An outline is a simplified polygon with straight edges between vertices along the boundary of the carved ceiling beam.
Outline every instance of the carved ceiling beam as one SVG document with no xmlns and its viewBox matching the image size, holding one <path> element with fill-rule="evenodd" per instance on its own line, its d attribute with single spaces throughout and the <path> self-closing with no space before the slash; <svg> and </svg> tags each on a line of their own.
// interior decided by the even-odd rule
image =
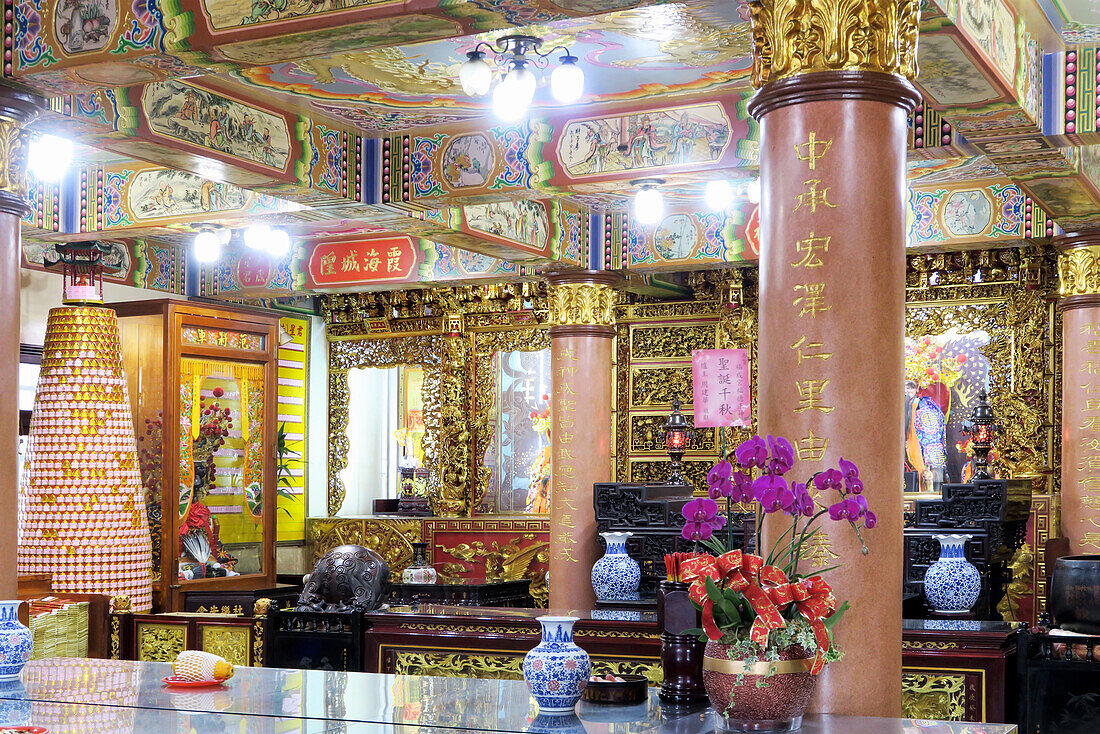
<svg viewBox="0 0 1100 734">
<path fill-rule="evenodd" d="M 1096 87 L 1097 47 L 1083 47 L 1067 52 L 1044 18 L 1021 4 L 951 3 L 939 2 L 946 12 L 927 12 L 922 19 L 918 60 L 922 73 L 913 81 L 950 126 L 952 135 L 961 135 L 971 149 L 985 156 L 1048 212 L 1065 229 L 1075 229 L 1100 226 L 1100 147 L 1100 134 L 1094 113 L 1098 99 Z"/>
</svg>

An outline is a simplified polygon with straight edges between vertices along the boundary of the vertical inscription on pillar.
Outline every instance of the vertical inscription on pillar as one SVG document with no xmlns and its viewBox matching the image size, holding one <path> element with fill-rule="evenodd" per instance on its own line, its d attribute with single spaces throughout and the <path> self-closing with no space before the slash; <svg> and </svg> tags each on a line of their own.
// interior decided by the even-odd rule
<svg viewBox="0 0 1100 734">
<path fill-rule="evenodd" d="M 554 524 L 551 547 L 552 559 L 557 561 L 580 562 L 575 552 L 576 516 L 578 510 L 576 502 L 578 492 L 577 475 L 577 459 L 574 448 L 577 413 L 577 394 L 574 384 L 577 374 L 578 357 L 575 348 L 566 347 L 561 350 L 561 363 L 553 377 L 558 399 L 555 406 L 554 429 L 558 434 L 556 453 L 552 457 L 552 490 L 551 503 L 558 521 Z"/>
<path fill-rule="evenodd" d="M 1078 535 L 1082 549 L 1100 550 L 1100 523 L 1097 518 L 1100 514 L 1100 377 L 1100 322 L 1089 321 L 1080 325 L 1080 339 L 1081 367 L 1077 382 L 1081 395 L 1080 403 L 1083 407 L 1080 433 L 1073 439 L 1079 442 L 1079 457 L 1076 480 L 1083 511 L 1079 522 L 1082 526 Z"/>
<path fill-rule="evenodd" d="M 820 417 L 834 411 L 835 405 L 829 390 L 830 379 L 821 367 L 834 356 L 825 338 L 814 333 L 825 333 L 824 322 L 831 308 L 820 270 L 831 256 L 832 234 L 819 231 L 814 220 L 819 208 L 828 209 L 837 208 L 829 198 L 832 185 L 815 176 L 818 162 L 828 154 L 833 142 L 831 138 L 820 139 L 816 131 L 811 130 L 805 141 L 793 145 L 795 157 L 805 165 L 810 176 L 803 181 L 804 190 L 795 195 L 792 212 L 802 212 L 802 221 L 809 220 L 806 233 L 794 242 L 795 257 L 789 264 L 797 276 L 793 285 L 792 304 L 797 310 L 798 322 L 793 332 L 797 337 L 790 346 L 797 358 L 794 382 L 796 393 L 794 413 L 800 417 L 800 424 L 806 427 L 805 435 L 797 437 L 796 448 L 800 460 L 817 463 L 823 460 L 828 447 L 828 440 L 815 434 L 815 430 L 824 432 L 819 423 Z M 817 533 L 806 557 L 812 568 L 824 568 L 837 558 L 827 533 Z M 817 491 L 812 482 L 807 489 L 816 496 Z"/>
</svg>

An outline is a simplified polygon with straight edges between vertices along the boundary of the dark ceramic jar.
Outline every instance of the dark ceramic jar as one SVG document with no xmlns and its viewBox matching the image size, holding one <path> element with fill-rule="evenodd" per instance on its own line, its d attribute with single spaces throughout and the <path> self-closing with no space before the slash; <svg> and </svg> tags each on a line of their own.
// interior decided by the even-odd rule
<svg viewBox="0 0 1100 734">
<path fill-rule="evenodd" d="M 1056 624 L 1067 630 L 1094 635 L 1100 634 L 1100 555 L 1078 555 L 1059 558 L 1055 561 L 1051 579 L 1050 598 L 1050 610 Z"/>
</svg>

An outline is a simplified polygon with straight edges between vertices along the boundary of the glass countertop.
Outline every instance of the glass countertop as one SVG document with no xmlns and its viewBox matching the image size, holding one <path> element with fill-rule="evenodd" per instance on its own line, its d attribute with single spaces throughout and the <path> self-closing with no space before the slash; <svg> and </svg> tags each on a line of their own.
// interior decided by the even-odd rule
<svg viewBox="0 0 1100 734">
<path fill-rule="evenodd" d="M 547 732 L 626 734 L 700 734 L 714 731 L 713 713 L 704 707 L 689 709 L 662 707 L 653 688 L 646 702 L 631 706 L 579 703 L 574 714 L 562 717 L 541 715 L 522 681 L 385 675 L 379 674 L 239 667 L 224 687 L 213 689 L 168 689 L 160 680 L 171 672 L 167 663 L 77 659 L 50 659 L 29 662 L 22 674 L 22 682 L 0 686 L 0 721 L 46 727 L 53 734 L 68 732 L 137 733 L 182 731 L 207 732 L 302 732 L 324 734 L 329 732 L 415 734 L 473 731 L 508 733 Z M 963 724 L 855 717 L 808 716 L 801 731 L 809 734 L 1013 734 L 1015 725 Z"/>
</svg>

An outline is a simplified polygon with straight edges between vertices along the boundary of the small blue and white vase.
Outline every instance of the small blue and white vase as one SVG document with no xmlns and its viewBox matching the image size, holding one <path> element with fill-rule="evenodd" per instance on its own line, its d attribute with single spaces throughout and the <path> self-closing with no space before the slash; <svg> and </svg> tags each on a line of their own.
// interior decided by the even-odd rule
<svg viewBox="0 0 1100 734">
<path fill-rule="evenodd" d="M 632 532 L 605 532 L 600 535 L 605 539 L 607 547 L 605 554 L 594 565 L 591 572 L 591 582 L 597 599 L 603 601 L 619 601 L 636 599 L 640 581 L 640 568 L 637 562 L 626 553 L 626 540 L 632 536 Z"/>
<path fill-rule="evenodd" d="M 23 602 L 19 600 L 0 601 L 0 681 L 18 679 L 20 672 L 30 657 L 33 639 L 31 631 L 18 620 L 18 609 Z"/>
<path fill-rule="evenodd" d="M 924 591 L 928 601 L 936 612 L 949 613 L 964 613 L 970 611 L 977 601 L 981 591 L 981 578 L 978 569 L 966 559 L 965 546 L 972 536 L 961 534 L 959 535 L 941 535 L 933 536 L 940 542 L 941 552 L 939 559 L 927 569 L 924 582 Z"/>
<path fill-rule="evenodd" d="M 573 642 L 572 628 L 578 618 L 566 616 L 539 616 L 538 620 L 542 628 L 542 641 L 525 656 L 522 667 L 525 681 L 539 706 L 540 714 L 572 713 L 588 681 L 591 671 L 591 666 L 588 654 Z"/>
</svg>

